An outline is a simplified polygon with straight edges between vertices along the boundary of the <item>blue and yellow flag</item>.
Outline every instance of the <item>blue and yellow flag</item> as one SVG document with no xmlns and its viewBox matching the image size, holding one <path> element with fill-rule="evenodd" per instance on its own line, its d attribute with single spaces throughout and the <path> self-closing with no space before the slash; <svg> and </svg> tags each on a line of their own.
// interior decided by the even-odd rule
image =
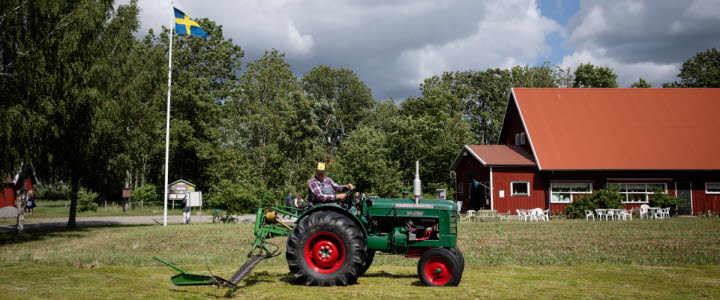
<svg viewBox="0 0 720 300">
<path fill-rule="evenodd" d="M 175 20 L 176 26 L 175 30 L 176 34 L 187 34 L 193 36 L 207 38 L 211 37 L 202 29 L 198 23 L 190 19 L 190 17 L 183 12 L 176 8 L 174 8 Z"/>
</svg>

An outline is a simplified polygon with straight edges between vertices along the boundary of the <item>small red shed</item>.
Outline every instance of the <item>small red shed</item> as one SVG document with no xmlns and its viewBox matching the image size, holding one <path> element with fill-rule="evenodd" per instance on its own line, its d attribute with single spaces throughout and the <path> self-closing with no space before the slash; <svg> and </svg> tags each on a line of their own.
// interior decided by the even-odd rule
<svg viewBox="0 0 720 300">
<path fill-rule="evenodd" d="M 16 194 L 17 191 L 22 189 L 22 186 L 20 182 L 20 174 L 16 174 L 15 176 L 7 176 L 3 178 L 2 185 L 2 191 L 0 194 L 0 208 L 8 206 L 15 206 Z M 34 185 L 37 184 L 34 176 L 30 173 L 27 177 L 25 181 L 25 189 L 30 190 L 34 190 Z"/>
<path fill-rule="evenodd" d="M 508 103 L 499 139 L 498 145 L 465 145 L 450 168 L 456 172 L 457 200 L 464 201 L 462 209 L 494 209 L 502 212 L 533 208 L 549 209 L 554 213 L 560 213 L 577 196 L 593 193 L 608 183 L 616 183 L 620 185 L 626 207 L 636 207 L 649 202 L 650 195 L 658 188 L 687 201 L 688 208 L 680 213 L 693 214 L 710 211 L 720 212 L 720 93 L 720 89 L 648 89 L 628 88 L 614 89 L 604 88 L 560 89 L 514 88 Z"/>
</svg>

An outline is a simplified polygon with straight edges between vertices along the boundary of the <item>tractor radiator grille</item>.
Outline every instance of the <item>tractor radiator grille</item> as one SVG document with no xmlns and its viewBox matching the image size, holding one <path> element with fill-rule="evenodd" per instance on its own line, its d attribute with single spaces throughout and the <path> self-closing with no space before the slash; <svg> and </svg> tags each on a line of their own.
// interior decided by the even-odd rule
<svg viewBox="0 0 720 300">
<path fill-rule="evenodd" d="M 450 212 L 450 233 L 453 234 L 457 234 L 457 211 L 454 211 L 454 210 Z"/>
</svg>

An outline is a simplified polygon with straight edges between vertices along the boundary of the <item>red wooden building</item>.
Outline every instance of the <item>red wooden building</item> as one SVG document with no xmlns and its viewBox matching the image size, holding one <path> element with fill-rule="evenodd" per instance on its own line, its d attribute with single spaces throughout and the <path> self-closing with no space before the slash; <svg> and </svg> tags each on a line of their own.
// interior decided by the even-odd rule
<svg viewBox="0 0 720 300">
<path fill-rule="evenodd" d="M 456 199 L 463 202 L 462 209 L 494 209 L 500 212 L 510 211 L 514 214 L 516 209 L 545 208 L 559 214 L 576 196 L 593 193 L 608 183 L 616 183 L 620 185 L 626 208 L 636 207 L 649 202 L 650 195 L 659 188 L 686 200 L 689 208 L 681 214 L 695 214 L 708 211 L 720 212 L 720 89 L 595 89 L 591 88 L 567 89 L 514 88 L 509 100 L 497 145 L 467 145 L 461 151 L 450 168 L 456 172 Z"/>
<path fill-rule="evenodd" d="M 21 190 L 22 186 L 19 179 L 20 174 L 13 176 L 9 176 L 2 178 L 2 190 L 0 193 L 0 208 L 8 206 L 15 206 L 16 195 L 16 191 Z M 25 182 L 25 189 L 30 190 L 34 190 L 34 186 L 36 183 L 34 176 L 30 174 Z"/>
</svg>

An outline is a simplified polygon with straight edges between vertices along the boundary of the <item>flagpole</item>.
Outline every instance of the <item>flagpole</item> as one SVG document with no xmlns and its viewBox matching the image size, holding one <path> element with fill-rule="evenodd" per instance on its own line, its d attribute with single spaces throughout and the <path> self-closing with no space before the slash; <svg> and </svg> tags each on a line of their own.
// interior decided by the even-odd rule
<svg viewBox="0 0 720 300">
<path fill-rule="evenodd" d="M 173 1 L 170 1 L 171 7 L 171 20 L 169 30 L 169 56 L 168 79 L 167 109 L 166 112 L 166 129 L 165 152 L 165 163 L 164 186 L 164 217 L 163 226 L 167 226 L 167 216 L 168 194 L 168 182 L 169 160 L 169 147 L 170 131 L 169 133 L 170 125 L 170 111 L 171 89 L 172 67 L 172 58 L 173 36 L 173 23 L 175 18 L 174 11 L 174 5 Z"/>
</svg>

